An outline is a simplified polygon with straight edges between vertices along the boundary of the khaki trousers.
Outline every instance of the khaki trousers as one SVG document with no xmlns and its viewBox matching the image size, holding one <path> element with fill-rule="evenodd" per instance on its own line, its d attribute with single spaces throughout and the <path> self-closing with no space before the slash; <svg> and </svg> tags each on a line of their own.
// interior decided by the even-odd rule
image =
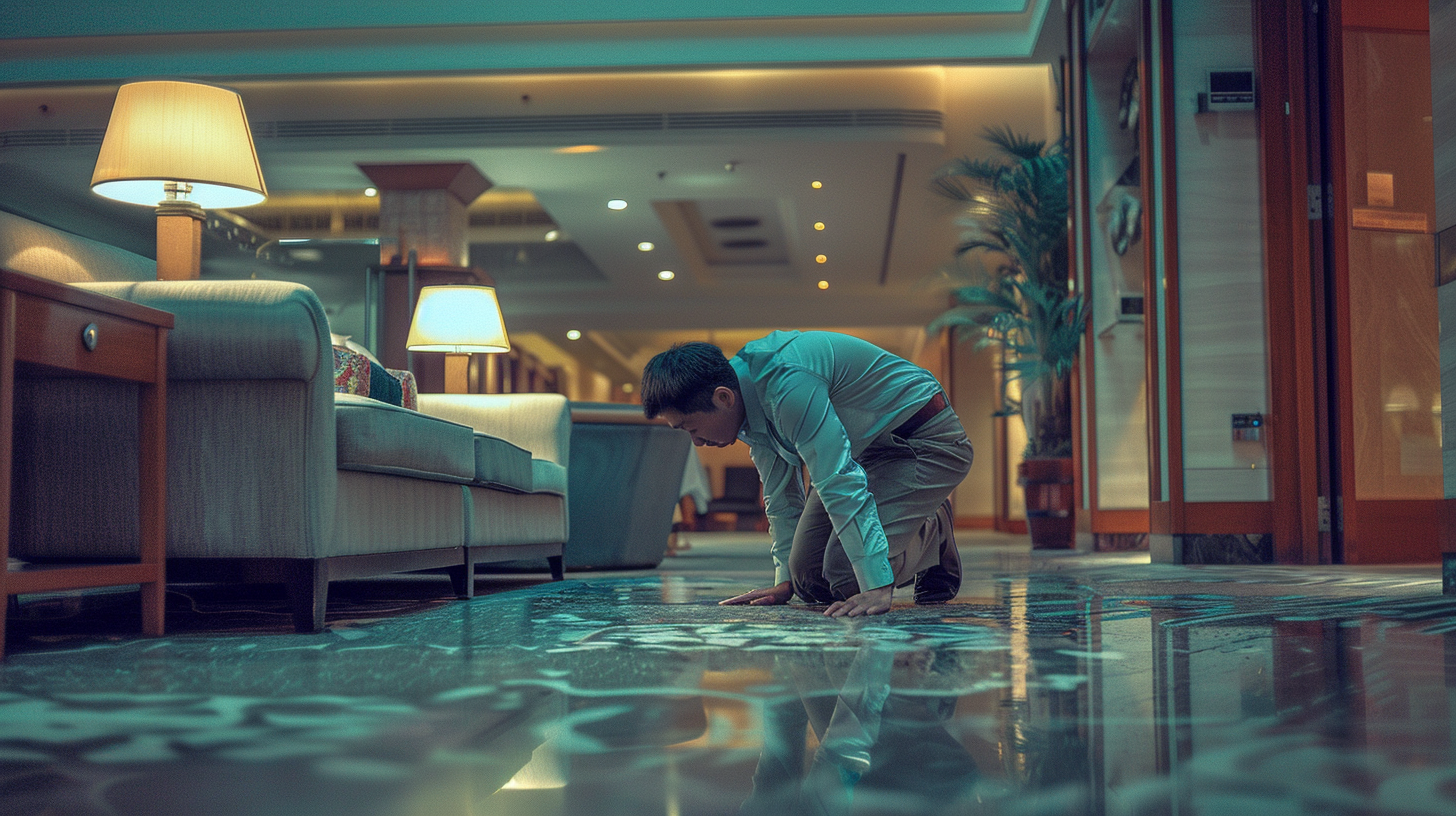
<svg viewBox="0 0 1456 816">
<path fill-rule="evenodd" d="M 952 519 L 945 502 L 970 469 L 974 451 L 954 410 L 946 408 L 905 439 L 890 431 L 880 436 L 855 460 L 865 472 L 889 546 L 889 558 L 896 587 L 912 583 L 916 574 L 939 563 L 942 543 L 952 539 Z M 806 495 L 805 506 L 796 529 L 788 564 L 795 594 L 808 603 L 826 603 L 846 599 L 862 591 L 817 490 L 811 485 Z"/>
</svg>

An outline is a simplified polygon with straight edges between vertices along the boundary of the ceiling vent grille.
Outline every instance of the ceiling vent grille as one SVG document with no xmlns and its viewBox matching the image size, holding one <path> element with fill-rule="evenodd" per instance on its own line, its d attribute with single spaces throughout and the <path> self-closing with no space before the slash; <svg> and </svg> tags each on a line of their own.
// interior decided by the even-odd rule
<svg viewBox="0 0 1456 816">
<path fill-rule="evenodd" d="M 941 110 L 870 109 L 866 110 L 799 110 L 634 114 L 599 114 L 552 116 L 391 119 L 343 119 L 258 122 L 253 125 L 254 139 L 334 138 L 347 137 L 546 134 L 585 132 L 631 132 L 798 128 L 886 127 L 940 129 L 944 124 Z M 0 134 L 0 148 L 88 146 L 101 144 L 105 128 L 6 131 Z"/>
<path fill-rule="evenodd" d="M 78 128 L 72 129 L 33 130 L 9 131 L 0 133 L 0 148 L 85 146 L 100 145 L 105 133 L 105 128 Z"/>
<path fill-rule="evenodd" d="M 870 110 L 704 112 L 698 113 L 573 115 L 565 116 L 283 121 L 258 123 L 254 127 L 255 139 L 365 136 L 386 136 L 551 134 L 577 132 L 621 132 L 785 128 L 900 127 L 940 129 L 943 125 L 943 113 L 933 110 L 876 109 Z"/>
</svg>

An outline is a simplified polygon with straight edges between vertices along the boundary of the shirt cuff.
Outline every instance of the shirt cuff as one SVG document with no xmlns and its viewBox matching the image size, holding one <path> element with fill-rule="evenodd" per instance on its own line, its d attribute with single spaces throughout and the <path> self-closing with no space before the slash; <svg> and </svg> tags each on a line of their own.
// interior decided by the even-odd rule
<svg viewBox="0 0 1456 816">
<path fill-rule="evenodd" d="M 861 592 L 893 584 L 895 576 L 888 559 L 888 546 L 884 539 L 880 538 L 878 547 L 867 547 L 863 539 L 857 543 L 845 540 L 858 534 L 858 530 L 852 531 L 848 529 L 840 532 L 840 539 L 845 548 L 847 554 L 857 551 L 862 554 L 848 556 Z M 874 549 L 872 553 L 865 553 L 865 549 Z"/>
</svg>

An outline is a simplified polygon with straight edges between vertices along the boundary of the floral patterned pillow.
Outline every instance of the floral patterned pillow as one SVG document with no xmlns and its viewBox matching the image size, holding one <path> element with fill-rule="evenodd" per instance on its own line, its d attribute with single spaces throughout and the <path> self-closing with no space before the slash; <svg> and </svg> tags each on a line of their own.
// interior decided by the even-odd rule
<svg viewBox="0 0 1456 816">
<path fill-rule="evenodd" d="M 346 347 L 334 346 L 335 391 L 369 397 L 413 410 L 418 408 L 417 385 L 413 374 L 408 371 L 387 369 L 363 354 Z"/>
</svg>

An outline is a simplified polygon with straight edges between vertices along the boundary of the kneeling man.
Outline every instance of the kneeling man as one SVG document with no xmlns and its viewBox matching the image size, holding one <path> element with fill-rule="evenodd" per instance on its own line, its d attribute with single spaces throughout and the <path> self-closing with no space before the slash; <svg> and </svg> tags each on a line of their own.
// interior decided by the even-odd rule
<svg viewBox="0 0 1456 816">
<path fill-rule="evenodd" d="M 959 420 L 930 372 L 862 340 L 833 332 L 776 331 L 747 345 L 729 361 L 717 346 L 700 342 L 681 343 L 655 356 L 644 369 L 641 391 L 644 413 L 691 434 L 695 445 L 727 446 L 744 439 L 762 480 L 772 540 L 775 585 L 724 600 L 724 604 L 783 604 L 796 595 L 806 602 L 829 604 L 825 614 L 835 617 L 881 614 L 889 610 L 893 587 L 914 583 L 916 603 L 944 603 L 959 592 L 961 573 L 948 497 L 969 471 L 974 453 Z"/>
</svg>

